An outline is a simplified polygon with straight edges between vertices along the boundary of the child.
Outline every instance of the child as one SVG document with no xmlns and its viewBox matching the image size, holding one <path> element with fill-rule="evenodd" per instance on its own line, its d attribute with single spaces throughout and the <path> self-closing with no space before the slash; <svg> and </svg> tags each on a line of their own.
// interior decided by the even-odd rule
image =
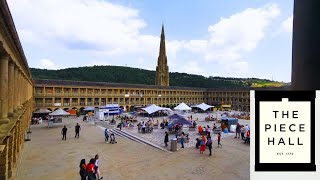
<svg viewBox="0 0 320 180">
<path fill-rule="evenodd" d="M 115 137 L 114 133 L 111 133 L 110 138 L 110 143 L 112 144 L 117 143 L 115 139 Z"/>
<path fill-rule="evenodd" d="M 218 146 L 219 148 L 219 144 L 222 148 L 221 142 L 220 144 L 221 138 L 221 133 L 219 133 L 218 136 Z"/>
<path fill-rule="evenodd" d="M 205 151 L 206 147 L 206 141 L 203 135 L 200 141 L 200 152 L 201 154 Z"/>
</svg>

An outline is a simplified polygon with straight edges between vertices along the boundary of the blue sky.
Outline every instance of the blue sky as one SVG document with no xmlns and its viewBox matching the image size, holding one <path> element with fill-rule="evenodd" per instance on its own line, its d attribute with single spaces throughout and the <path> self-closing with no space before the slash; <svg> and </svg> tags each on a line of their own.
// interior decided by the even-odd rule
<svg viewBox="0 0 320 180">
<path fill-rule="evenodd" d="M 160 40 L 161 24 L 164 23 L 165 27 L 168 63 L 170 72 L 183 72 L 208 76 L 247 77 L 257 77 L 289 82 L 291 78 L 292 13 L 293 7 L 293 0 L 274 1 L 230 0 L 173 1 L 165 0 L 160 1 L 122 0 L 45 0 L 10 0 L 8 3 L 30 67 L 53 69 L 58 69 L 70 67 L 101 65 L 112 65 L 136 67 L 145 69 L 154 70 L 156 66 Z"/>
</svg>

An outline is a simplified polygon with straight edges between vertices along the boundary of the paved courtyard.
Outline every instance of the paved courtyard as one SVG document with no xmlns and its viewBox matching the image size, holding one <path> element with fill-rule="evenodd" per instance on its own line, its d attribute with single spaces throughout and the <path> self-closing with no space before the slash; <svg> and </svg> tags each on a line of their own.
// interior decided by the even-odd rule
<svg viewBox="0 0 320 180">
<path fill-rule="evenodd" d="M 33 180 L 42 179 L 51 180 L 80 179 L 78 166 L 81 159 L 85 158 L 87 161 L 97 153 L 100 153 L 101 163 L 101 172 L 105 179 L 115 180 L 128 179 L 160 179 L 170 180 L 173 179 L 210 179 L 246 180 L 249 179 L 249 145 L 245 145 L 241 140 L 233 138 L 233 136 L 225 136 L 222 140 L 222 148 L 213 147 L 213 156 L 208 156 L 208 151 L 201 155 L 198 150 L 194 148 L 179 149 L 176 153 L 168 153 L 149 146 L 134 142 L 125 138 L 117 137 L 118 144 L 104 144 L 104 131 L 89 123 L 74 119 L 68 120 L 64 119 L 62 124 L 57 124 L 52 128 L 47 129 L 45 120 L 43 125 L 31 125 L 32 137 L 30 142 L 26 142 L 21 157 L 21 164 L 18 169 L 17 176 L 17 180 Z M 80 139 L 74 139 L 74 127 L 78 121 L 81 126 Z M 61 141 L 61 129 L 64 124 L 68 127 L 67 141 Z M 163 138 L 159 138 L 159 143 L 162 143 Z M 157 132 L 161 134 L 161 131 Z"/>
</svg>

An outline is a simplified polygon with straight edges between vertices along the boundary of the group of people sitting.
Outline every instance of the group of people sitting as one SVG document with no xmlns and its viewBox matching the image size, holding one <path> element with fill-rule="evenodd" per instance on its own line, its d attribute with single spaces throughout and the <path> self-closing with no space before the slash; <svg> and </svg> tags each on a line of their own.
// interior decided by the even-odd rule
<svg viewBox="0 0 320 180">
<path fill-rule="evenodd" d="M 42 117 L 37 118 L 35 117 L 33 118 L 32 119 L 31 123 L 34 124 L 42 124 L 43 119 L 42 118 Z"/>
<path fill-rule="evenodd" d="M 203 126 L 199 126 L 198 129 L 198 131 L 200 135 L 210 135 L 211 131 L 212 130 L 214 130 L 213 131 L 217 129 L 217 128 L 216 124 L 214 124 L 212 129 L 211 129 L 209 125 L 205 126 L 201 127 Z"/>
<path fill-rule="evenodd" d="M 145 133 L 149 133 L 153 132 L 153 124 L 152 120 L 148 120 L 147 122 L 142 121 L 138 123 L 138 130 L 139 134 L 140 132 Z"/>
<path fill-rule="evenodd" d="M 92 157 L 87 165 L 85 159 L 82 159 L 79 166 L 80 170 L 79 175 L 80 173 L 81 180 L 93 180 L 102 179 L 104 178 L 100 175 L 99 166 L 99 156 L 97 153 L 93 159 Z"/>
</svg>

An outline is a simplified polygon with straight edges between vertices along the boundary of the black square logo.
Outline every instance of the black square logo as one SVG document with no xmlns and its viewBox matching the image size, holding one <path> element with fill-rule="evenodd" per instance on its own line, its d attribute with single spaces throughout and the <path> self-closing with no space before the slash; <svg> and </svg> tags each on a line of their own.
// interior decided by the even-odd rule
<svg viewBox="0 0 320 180">
<path fill-rule="evenodd" d="M 316 171 L 315 158 L 315 91 L 255 91 L 255 171 Z"/>
</svg>

